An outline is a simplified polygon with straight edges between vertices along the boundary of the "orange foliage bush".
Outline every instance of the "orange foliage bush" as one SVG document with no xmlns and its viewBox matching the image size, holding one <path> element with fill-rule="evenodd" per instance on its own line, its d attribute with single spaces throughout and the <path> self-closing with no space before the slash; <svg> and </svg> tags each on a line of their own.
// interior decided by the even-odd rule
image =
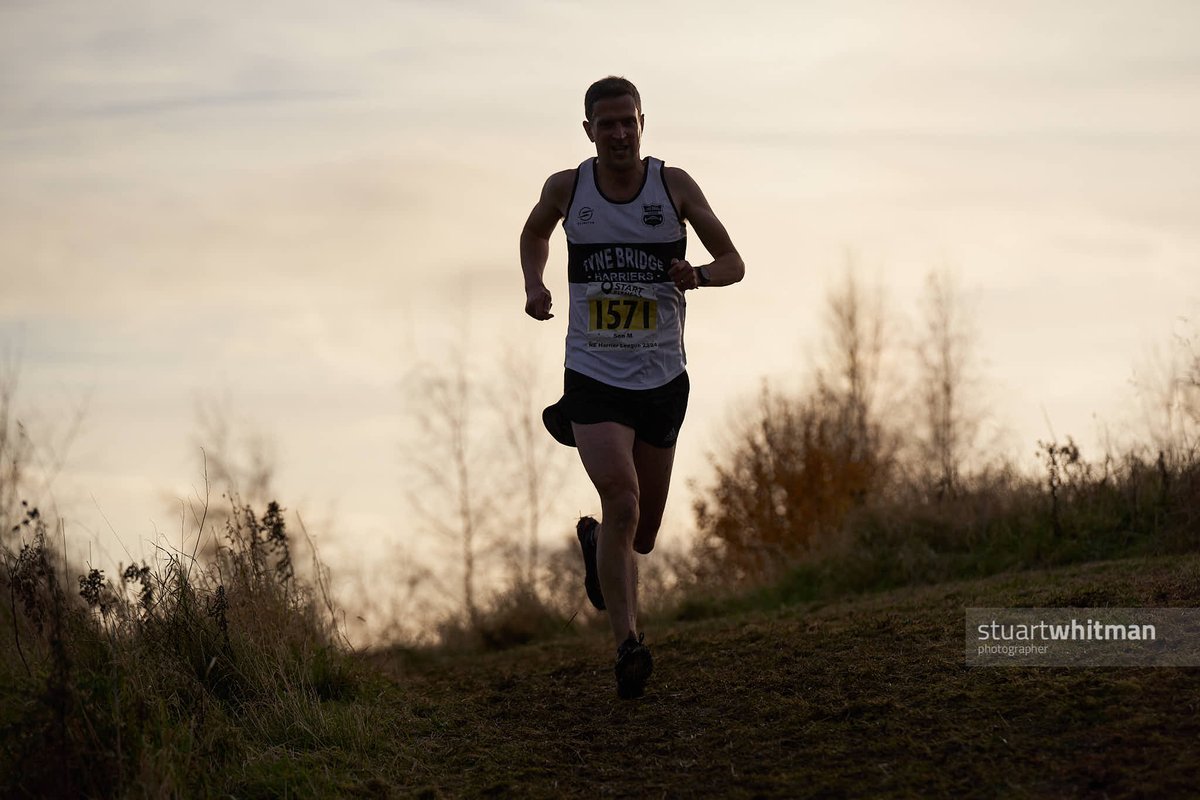
<svg viewBox="0 0 1200 800">
<path fill-rule="evenodd" d="M 715 475 L 714 483 L 698 494 L 694 507 L 701 536 L 718 550 L 726 576 L 735 579 L 768 573 L 801 552 L 819 534 L 837 528 L 850 510 L 864 501 L 884 481 L 890 461 L 882 434 L 856 407 L 823 390 L 808 398 L 793 398 L 764 386 L 755 409 L 733 433 L 731 451 L 713 460 Z"/>
</svg>

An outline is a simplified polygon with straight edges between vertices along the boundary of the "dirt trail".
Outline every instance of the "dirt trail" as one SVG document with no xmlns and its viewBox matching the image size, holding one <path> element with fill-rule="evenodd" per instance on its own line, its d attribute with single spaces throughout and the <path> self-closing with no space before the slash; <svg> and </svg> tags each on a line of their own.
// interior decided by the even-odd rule
<svg viewBox="0 0 1200 800">
<path fill-rule="evenodd" d="M 650 630 L 656 670 L 643 700 L 616 699 L 606 639 L 592 633 L 497 654 L 452 657 L 419 665 L 389 666 L 410 721 L 396 748 L 394 791 L 416 795 L 822 797 L 1034 796 L 1039 797 L 1170 797 L 1194 795 L 1200 768 L 1200 669 L 968 669 L 963 658 L 963 608 L 969 606 L 1200 606 L 1200 556 L 1182 559 L 1113 562 L 877 595 L 822 607 L 804 606 Z"/>
</svg>

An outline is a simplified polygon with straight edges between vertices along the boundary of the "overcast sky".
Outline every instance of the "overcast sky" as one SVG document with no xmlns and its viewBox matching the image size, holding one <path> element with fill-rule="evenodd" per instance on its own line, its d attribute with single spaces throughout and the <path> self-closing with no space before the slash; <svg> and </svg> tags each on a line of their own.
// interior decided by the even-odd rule
<svg viewBox="0 0 1200 800">
<path fill-rule="evenodd" d="M 743 285 L 690 295 L 688 348 L 694 391 L 669 521 L 690 525 L 688 478 L 700 478 L 732 404 L 766 377 L 783 378 L 806 369 L 820 333 L 822 298 L 849 258 L 888 288 L 896 312 L 913 316 L 924 274 L 943 265 L 955 271 L 973 310 L 995 424 L 1023 459 L 1050 430 L 1091 442 L 1101 426 L 1129 424 L 1136 364 L 1200 308 L 1200 6 L 1192 2 L 830 2 L 778 3 L 356 2 L 6 2 L 0 5 L 0 347 L 20 355 L 24 416 L 47 430 L 86 399 L 87 414 L 55 493 L 82 537 L 112 529 L 135 556 L 156 530 L 178 529 L 165 498 L 186 496 L 198 482 L 196 404 L 223 397 L 239 429 L 274 440 L 283 503 L 327 518 L 335 561 L 406 537 L 401 442 L 409 423 L 405 378 L 457 345 L 481 368 L 515 348 L 544 367 L 546 404 L 556 399 L 565 313 L 542 325 L 525 318 L 516 236 L 546 176 L 594 154 L 580 127 L 585 86 L 610 72 L 628 76 L 641 88 L 647 124 L 642 151 L 687 169 L 703 188 L 748 264 Z M 563 311 L 565 244 L 556 233 L 547 281 Z M 561 499 L 570 514 L 598 509 L 582 484 Z"/>
</svg>

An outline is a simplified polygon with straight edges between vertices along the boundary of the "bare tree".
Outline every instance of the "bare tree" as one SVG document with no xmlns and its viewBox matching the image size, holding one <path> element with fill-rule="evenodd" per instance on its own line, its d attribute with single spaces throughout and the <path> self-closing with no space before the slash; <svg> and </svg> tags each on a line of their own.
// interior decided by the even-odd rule
<svg viewBox="0 0 1200 800">
<path fill-rule="evenodd" d="M 415 439 L 407 449 L 407 456 L 417 469 L 418 481 L 410 487 L 410 501 L 425 527 L 449 541 L 457 548 L 461 572 L 461 599 L 464 610 L 473 621 L 478 616 L 479 606 L 476 595 L 479 559 L 489 533 L 496 504 L 488 474 L 485 443 L 478 429 L 478 391 L 468 376 L 469 371 L 465 356 L 461 352 L 451 360 L 448 367 L 430 368 L 411 382 L 412 408 L 416 431 Z"/>
<path fill-rule="evenodd" d="M 210 561 L 217 556 L 222 545 L 221 535 L 236 527 L 237 519 L 248 508 L 264 511 L 278 499 L 275 483 L 277 460 L 274 445 L 270 438 L 260 433 L 246 431 L 247 425 L 238 421 L 230 398 L 211 396 L 198 399 L 195 407 L 196 429 L 191 438 L 192 451 L 196 459 L 198 474 L 203 476 L 204 488 L 186 502 L 181 498 L 166 493 L 163 500 L 173 512 L 181 515 L 181 532 L 195 524 L 197 540 L 189 552 L 203 561 Z M 293 532 L 288 530 L 289 546 L 296 544 Z"/>
<path fill-rule="evenodd" d="M 15 402 L 17 387 L 17 370 L 10 362 L 0 363 L 0 526 L 0 530 L 5 538 L 20 518 L 19 509 L 25 469 L 29 457 L 30 443 L 21 424 L 16 417 Z"/>
<path fill-rule="evenodd" d="M 46 425 L 35 425 L 38 434 L 31 435 L 27 421 L 18 416 L 19 361 L 10 353 L 0 354 L 0 540 L 7 536 L 23 514 L 22 501 L 36 507 L 48 500 L 55 506 L 52 488 L 67 462 L 67 457 L 82 427 L 87 407 L 86 400 L 81 402 L 66 420 L 57 419 Z"/>
<path fill-rule="evenodd" d="M 193 438 L 196 449 L 211 482 L 216 489 L 256 508 L 265 506 L 271 501 L 277 499 L 274 482 L 277 469 L 277 458 L 274 445 L 270 438 L 262 434 L 240 430 L 236 423 L 232 403 L 228 397 L 201 399 L 196 406 L 197 431 Z"/>
<path fill-rule="evenodd" d="M 1185 395 L 1184 406 L 1185 413 L 1191 421 L 1194 431 L 1200 431 L 1200 344 L 1192 337 L 1184 339 L 1184 345 L 1186 349 L 1185 363 L 1187 364 L 1183 384 L 1183 390 Z"/>
<path fill-rule="evenodd" d="M 1194 462 L 1200 454 L 1200 359 L 1194 335 L 1177 331 L 1168 346 L 1154 351 L 1135 372 L 1134 384 L 1141 402 L 1144 426 L 1152 448 L 1173 467 Z"/>
<path fill-rule="evenodd" d="M 917 365 L 917 425 L 914 436 L 917 465 L 922 482 L 936 497 L 953 496 L 959 491 L 965 463 L 977 439 L 982 424 L 982 412 L 973 392 L 977 363 L 976 350 L 977 338 L 954 275 L 947 268 L 928 273 L 921 305 L 922 315 L 914 348 Z"/>
<path fill-rule="evenodd" d="M 562 484 L 566 471 L 560 468 L 564 451 L 544 430 L 541 421 L 538 389 L 541 384 L 536 362 L 524 351 L 513 348 L 508 350 L 502 362 L 502 375 L 495 383 L 501 388 L 492 398 L 503 429 L 506 444 L 504 460 L 516 486 L 521 486 L 522 503 L 516 504 L 516 528 L 523 529 L 524 547 L 517 565 L 520 578 L 528 587 L 535 584 L 539 561 L 539 550 L 543 518 Z M 523 549 L 516 543 L 518 552 Z"/>
<path fill-rule="evenodd" d="M 881 478 L 894 457 L 896 445 L 894 436 L 883 422 L 882 393 L 888 378 L 885 372 L 888 326 L 882 287 L 864 285 L 852 260 L 848 259 L 841 283 L 833 288 L 826 300 L 825 367 L 817 370 L 817 393 L 823 396 L 822 406 L 835 408 L 839 418 L 838 435 L 845 437 L 845 449 L 851 459 L 869 465 L 873 474 Z"/>
</svg>

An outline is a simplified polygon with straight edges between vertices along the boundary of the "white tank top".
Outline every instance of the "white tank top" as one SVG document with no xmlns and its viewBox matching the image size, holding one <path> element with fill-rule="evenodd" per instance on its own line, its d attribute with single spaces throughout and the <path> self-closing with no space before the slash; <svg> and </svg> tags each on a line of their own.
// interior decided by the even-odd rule
<svg viewBox="0 0 1200 800">
<path fill-rule="evenodd" d="M 601 193 L 596 180 L 596 158 L 586 160 L 577 168 L 575 185 L 563 224 L 568 244 L 569 316 L 565 366 L 612 386 L 633 389 L 658 388 L 680 375 L 687 366 L 683 342 L 685 299 L 666 273 L 673 258 L 685 259 L 686 228 L 665 185 L 662 160 L 647 157 L 642 188 L 629 202 L 612 202 Z"/>
</svg>

